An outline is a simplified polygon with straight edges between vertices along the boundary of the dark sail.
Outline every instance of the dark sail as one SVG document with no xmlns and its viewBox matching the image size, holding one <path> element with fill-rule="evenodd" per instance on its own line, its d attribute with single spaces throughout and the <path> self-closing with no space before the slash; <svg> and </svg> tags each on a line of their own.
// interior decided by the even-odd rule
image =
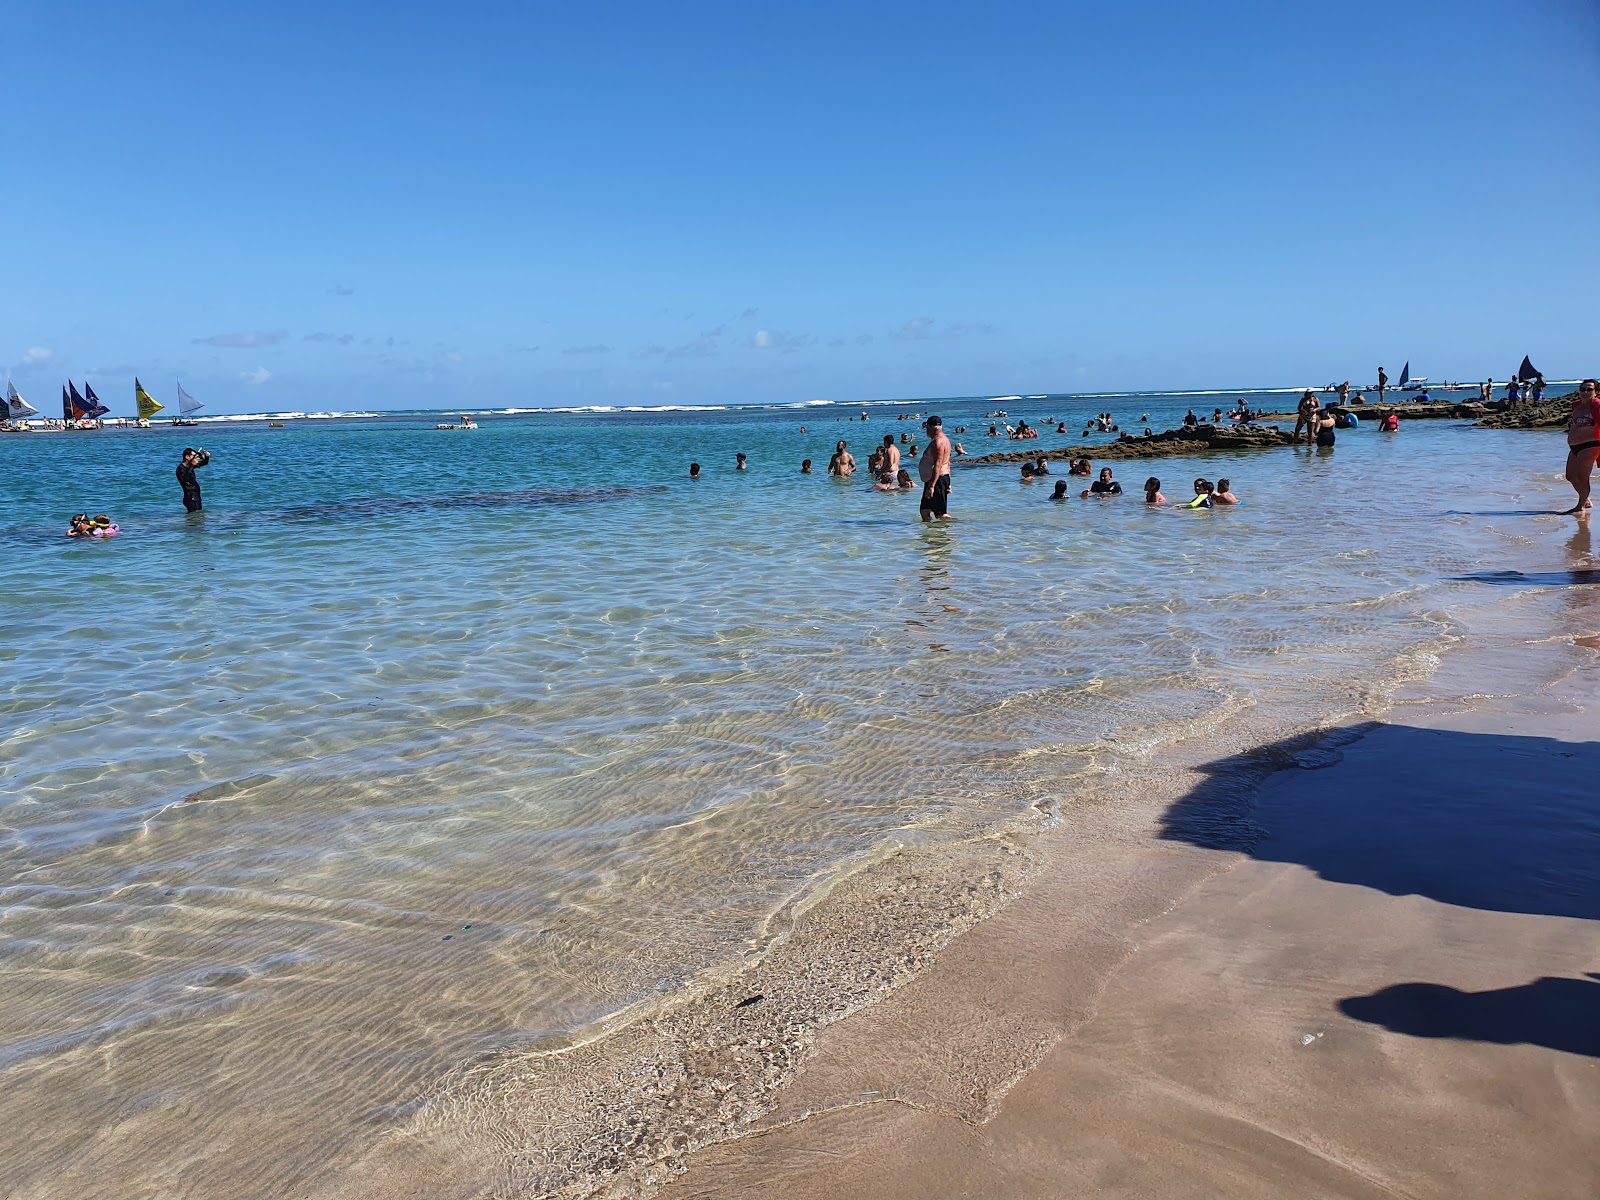
<svg viewBox="0 0 1600 1200">
<path fill-rule="evenodd" d="M 87 416 L 91 418 L 98 418 L 102 417 L 110 412 L 109 408 L 99 401 L 90 384 L 86 380 L 85 389 L 85 404 Z"/>
<path fill-rule="evenodd" d="M 69 422 L 75 419 L 67 389 L 64 385 L 62 392 L 62 402 L 63 420 Z"/>
<path fill-rule="evenodd" d="M 89 411 L 89 405 L 78 392 L 74 384 L 69 378 L 68 387 L 70 398 L 70 405 L 73 415 L 71 419 L 82 420 L 87 418 Z"/>
<path fill-rule="evenodd" d="M 1540 377 L 1541 373 L 1534 368 L 1529 357 L 1525 356 L 1520 367 L 1516 377 L 1520 381 L 1527 381 Z"/>
<path fill-rule="evenodd" d="M 1409 362 L 1407 361 L 1403 367 L 1397 386 L 1401 388 L 1405 388 L 1409 382 Z"/>
</svg>

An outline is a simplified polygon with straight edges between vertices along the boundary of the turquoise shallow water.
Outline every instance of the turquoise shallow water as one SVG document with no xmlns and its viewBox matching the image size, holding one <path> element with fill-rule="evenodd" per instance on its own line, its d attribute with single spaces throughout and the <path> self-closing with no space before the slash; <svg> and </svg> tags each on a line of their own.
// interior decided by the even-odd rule
<svg viewBox="0 0 1600 1200">
<path fill-rule="evenodd" d="M 950 526 L 923 527 L 912 496 L 797 471 L 804 456 L 821 472 L 839 436 L 861 459 L 884 433 L 914 432 L 924 402 L 845 408 L 484 415 L 475 433 L 436 432 L 434 414 L 25 436 L 0 437 L 9 618 L 0 639 L 0 1122 L 32 1132 L 20 1196 L 70 1184 L 79 1194 L 208 1193 L 193 1172 L 161 1182 L 173 1158 L 225 1158 L 263 1196 L 293 1190 L 337 1147 L 407 1110 L 445 1069 L 495 1046 L 567 1039 L 599 1018 L 760 946 L 776 913 L 888 838 L 961 836 L 1071 792 L 1083 747 L 1151 748 L 1258 704 L 1289 706 L 1310 720 L 1367 706 L 1453 635 L 1452 605 L 1483 598 L 1472 572 L 1569 564 L 1573 523 L 1542 514 L 1563 505 L 1558 439 L 1432 421 L 1342 433 L 1333 454 L 1283 450 L 1116 466 L 1130 496 L 1055 504 L 1008 466 L 957 471 Z M 1192 397 L 941 401 L 936 408 L 971 453 L 1026 448 L 980 436 L 991 408 L 1079 429 L 1095 410 L 1173 425 Z M 1176 499 L 1195 475 L 1230 474 L 1245 506 L 1199 513 L 1149 509 L 1136 493 L 1150 470 Z M 185 517 L 172 471 L 182 444 L 211 448 L 204 517 Z M 124 535 L 88 545 L 61 537 L 67 514 L 109 511 Z M 1051 433 L 1026 449 L 1082 441 Z"/>
</svg>

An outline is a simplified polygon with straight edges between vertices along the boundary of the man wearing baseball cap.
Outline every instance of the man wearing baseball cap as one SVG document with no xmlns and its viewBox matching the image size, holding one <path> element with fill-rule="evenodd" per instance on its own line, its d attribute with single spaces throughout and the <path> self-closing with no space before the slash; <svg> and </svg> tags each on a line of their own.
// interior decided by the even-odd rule
<svg viewBox="0 0 1600 1200">
<path fill-rule="evenodd" d="M 920 509 L 922 521 L 949 520 L 948 501 L 951 483 L 951 443 L 943 431 L 941 417 L 934 415 L 928 418 L 924 425 L 930 441 L 919 460 L 919 475 L 924 485 Z"/>
</svg>

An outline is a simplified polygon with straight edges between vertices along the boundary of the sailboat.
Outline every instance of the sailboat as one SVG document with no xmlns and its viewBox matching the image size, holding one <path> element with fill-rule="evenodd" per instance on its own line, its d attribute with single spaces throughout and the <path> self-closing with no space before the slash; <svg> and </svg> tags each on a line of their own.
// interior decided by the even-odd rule
<svg viewBox="0 0 1600 1200">
<path fill-rule="evenodd" d="M 64 396 L 64 418 L 71 428 L 90 429 L 97 428 L 91 422 L 109 411 L 96 398 L 93 402 L 80 395 L 74 383 L 69 379 Z"/>
<path fill-rule="evenodd" d="M 1409 360 L 1403 367 L 1397 386 L 1397 390 L 1424 390 L 1427 383 L 1427 376 L 1411 377 L 1409 373 Z"/>
<path fill-rule="evenodd" d="M 196 400 L 182 388 L 180 381 L 177 385 L 178 402 L 181 416 L 170 423 L 175 426 L 188 426 L 199 424 L 191 416 L 205 406 Z"/>
<path fill-rule="evenodd" d="M 136 409 L 139 421 L 142 426 L 148 426 L 148 421 L 154 414 L 165 407 L 148 393 L 136 376 L 135 383 L 135 395 Z"/>
<path fill-rule="evenodd" d="M 94 392 L 91 385 L 86 381 L 84 390 L 87 409 L 87 414 L 90 419 L 99 419 L 109 414 L 110 409 L 102 403 Z"/>
<path fill-rule="evenodd" d="M 6 391 L 6 418 L 15 421 L 19 421 L 29 416 L 38 415 L 39 411 L 24 400 L 17 391 L 12 382 L 8 379 Z"/>
</svg>

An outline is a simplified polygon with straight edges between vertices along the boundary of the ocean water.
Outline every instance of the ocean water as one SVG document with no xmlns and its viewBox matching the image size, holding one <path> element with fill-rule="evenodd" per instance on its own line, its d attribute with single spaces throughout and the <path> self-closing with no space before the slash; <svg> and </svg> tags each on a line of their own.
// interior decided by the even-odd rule
<svg viewBox="0 0 1600 1200">
<path fill-rule="evenodd" d="M 305 1195 L 332 1161 L 425 1106 L 448 1071 L 500 1049 L 574 1045 L 628 1007 L 679 993 L 769 945 L 787 914 L 893 843 L 970 839 L 1002 822 L 1067 806 L 1096 749 L 1139 755 L 1266 705 L 1311 722 L 1372 708 L 1462 636 L 1456 610 L 1484 602 L 1487 573 L 1588 563 L 1587 528 L 1549 514 L 1566 504 L 1559 437 L 1428 421 L 1342 432 L 1332 453 L 1289 449 L 1111 464 L 1129 496 L 1053 504 L 1048 481 L 1023 485 L 1010 465 L 956 471 L 951 524 L 919 523 L 916 498 L 822 475 L 836 438 L 861 460 L 885 433 L 917 435 L 915 415 L 937 410 L 970 454 L 1079 444 L 1085 415 L 1109 408 L 1128 429 L 1229 403 L 1229 396 L 987 398 L 778 408 L 483 413 L 478 432 L 437 432 L 434 412 L 206 423 L 199 428 L 0 437 L 7 622 L 0 636 L 0 1117 L 14 1196 Z M 1150 472 L 1176 500 L 1196 475 L 1228 475 L 1245 505 L 1199 513 L 1145 507 L 1137 491 Z M 172 470 L 185 443 L 211 449 L 202 517 L 184 514 Z M 982 436 L 994 408 L 1070 430 L 1021 445 Z M 74 510 L 111 513 L 123 535 L 87 544 L 60 536 Z"/>
</svg>

